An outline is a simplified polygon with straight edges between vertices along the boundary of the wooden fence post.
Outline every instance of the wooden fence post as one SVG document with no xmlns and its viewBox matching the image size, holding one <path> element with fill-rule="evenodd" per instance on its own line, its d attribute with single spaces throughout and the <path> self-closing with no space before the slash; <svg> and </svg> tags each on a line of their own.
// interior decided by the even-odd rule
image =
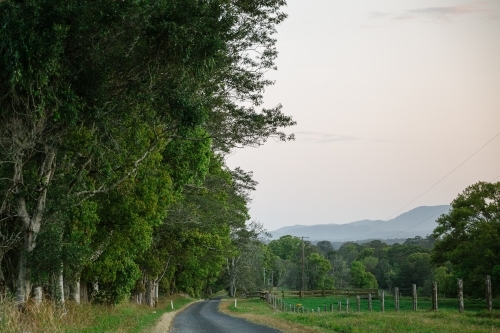
<svg viewBox="0 0 500 333">
<path fill-rule="evenodd" d="M 413 304 L 413 310 L 417 311 L 417 291 L 416 284 L 412 284 L 412 288 Z"/>
<path fill-rule="evenodd" d="M 383 290 L 381 293 L 381 312 L 384 312 L 385 310 L 385 293 Z"/>
<path fill-rule="evenodd" d="M 342 308 L 341 301 L 338 301 L 338 311 L 340 312 Z"/>
<path fill-rule="evenodd" d="M 396 286 L 394 290 L 395 304 L 395 310 L 398 311 L 399 311 L 399 288 L 397 287 Z"/>
<path fill-rule="evenodd" d="M 461 279 L 457 279 L 458 293 L 458 309 L 460 313 L 463 313 L 464 309 L 463 289 L 463 280 Z"/>
<path fill-rule="evenodd" d="M 360 295 L 358 295 L 357 294 L 356 299 L 357 312 L 360 312 Z"/>
<path fill-rule="evenodd" d="M 438 305 L 437 292 L 437 282 L 432 282 L 432 310 L 437 311 L 438 309 Z"/>
<path fill-rule="evenodd" d="M 371 312 L 372 312 L 372 297 L 370 292 L 368 295 L 368 311 Z"/>
<path fill-rule="evenodd" d="M 487 307 L 488 311 L 492 312 L 492 292 L 491 281 L 491 277 L 490 275 L 486 275 L 485 281 L 486 287 L 486 297 Z"/>
<path fill-rule="evenodd" d="M 349 312 L 349 299 L 347 299 L 346 302 L 346 312 Z"/>
</svg>

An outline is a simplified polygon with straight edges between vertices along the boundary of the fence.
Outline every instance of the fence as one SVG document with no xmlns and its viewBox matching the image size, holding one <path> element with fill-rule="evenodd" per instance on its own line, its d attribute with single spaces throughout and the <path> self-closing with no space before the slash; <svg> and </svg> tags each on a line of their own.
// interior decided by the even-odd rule
<svg viewBox="0 0 500 333">
<path fill-rule="evenodd" d="M 324 297 L 355 296 L 359 296 L 366 299 L 372 294 L 372 298 L 378 298 L 378 289 L 374 288 L 352 288 L 350 289 L 345 289 L 323 290 L 291 291 L 271 291 L 270 294 L 274 295 L 281 296 L 281 298 L 305 298 Z"/>
<path fill-rule="evenodd" d="M 373 299 L 378 298 L 380 301 L 379 308 L 381 312 L 385 312 L 385 291 L 379 293 L 378 289 L 351 289 L 323 290 L 299 291 L 262 291 L 251 293 L 255 296 L 265 300 L 275 308 L 284 311 L 303 312 L 301 313 L 334 311 L 334 303 L 326 304 L 312 308 L 307 308 L 299 303 L 292 304 L 299 298 L 340 297 L 347 297 L 345 303 L 338 301 L 336 305 L 338 311 L 350 311 L 349 297 L 356 297 L 356 310 L 361 312 L 361 299 L 367 299 L 367 309 L 371 312 L 373 308 Z M 491 282 L 490 276 L 486 276 L 485 281 L 485 288 L 486 292 L 485 303 L 487 311 L 492 311 L 493 305 Z M 460 313 L 464 312 L 463 282 L 462 279 L 457 279 L 458 302 L 455 303 Z M 432 282 L 431 309 L 437 312 L 438 308 L 438 286 L 436 282 Z M 413 284 L 411 290 L 411 309 L 416 311 L 418 307 L 417 285 Z M 400 310 L 400 290 L 396 287 L 392 298 L 395 312 Z"/>
</svg>

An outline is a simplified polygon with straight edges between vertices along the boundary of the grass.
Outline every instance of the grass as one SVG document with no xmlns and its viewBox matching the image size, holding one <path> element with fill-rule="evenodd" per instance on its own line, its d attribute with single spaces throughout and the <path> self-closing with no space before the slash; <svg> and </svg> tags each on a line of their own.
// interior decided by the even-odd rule
<svg viewBox="0 0 500 333">
<path fill-rule="evenodd" d="M 234 301 L 226 301 L 222 307 L 222 311 L 256 322 L 281 329 L 287 332 L 294 332 L 290 329 L 284 329 L 283 327 L 304 327 L 309 330 L 297 330 L 297 332 L 340 332 L 345 333 L 372 332 L 401 332 L 428 333 L 455 332 L 459 333 L 480 332 L 500 332 L 500 310 L 495 310 L 491 313 L 485 310 L 470 310 L 461 314 L 455 309 L 442 308 L 438 311 L 424 310 L 407 310 L 379 312 L 339 312 L 335 309 L 333 313 L 327 312 L 319 312 L 302 314 L 300 313 L 276 311 L 263 301 L 252 298 L 252 300 L 238 300 L 238 307 L 234 309 Z M 318 299 L 301 299 L 302 304 L 317 305 Z"/>
<path fill-rule="evenodd" d="M 87 333 L 98 333 L 111 332 L 134 333 L 142 332 L 155 325 L 163 314 L 171 311 L 170 300 L 173 299 L 174 305 L 174 311 L 195 300 L 182 296 L 175 296 L 171 298 L 162 298 L 156 308 L 130 303 L 124 303 L 114 306 L 109 306 L 86 304 L 78 305 L 69 301 L 64 308 L 56 307 L 52 303 L 48 302 L 38 306 L 29 305 L 24 312 L 16 311 L 12 303 L 6 302 L 0 303 L 0 332 L 10 333 L 25 332 L 35 333 L 39 332 L 74 333 L 78 332 Z"/>
<path fill-rule="evenodd" d="M 350 311 L 357 311 L 355 297 L 333 298 L 285 298 L 284 300 L 288 307 L 290 303 L 293 306 L 297 304 L 302 304 L 305 308 L 317 310 L 318 306 L 322 312 L 325 306 L 329 312 L 330 304 L 333 304 L 334 311 L 337 311 L 339 301 L 341 302 L 342 308 L 344 311 L 347 304 L 346 300 L 349 299 L 349 307 Z M 464 302 L 466 311 L 480 311 L 486 309 L 486 300 L 469 300 L 465 299 Z M 457 299 L 438 299 L 438 310 L 454 310 L 458 311 L 458 303 Z M 413 311 L 412 298 L 410 297 L 400 297 L 400 311 Z M 418 301 L 417 308 L 421 310 L 431 310 L 431 298 L 419 298 Z M 395 303 L 393 297 L 385 297 L 385 312 L 395 311 Z M 380 313 L 381 305 L 380 299 L 372 299 L 372 311 Z M 361 299 L 360 305 L 360 309 L 363 313 L 368 311 L 368 299 Z M 500 300 L 495 300 L 493 304 L 494 308 L 500 309 Z"/>
</svg>

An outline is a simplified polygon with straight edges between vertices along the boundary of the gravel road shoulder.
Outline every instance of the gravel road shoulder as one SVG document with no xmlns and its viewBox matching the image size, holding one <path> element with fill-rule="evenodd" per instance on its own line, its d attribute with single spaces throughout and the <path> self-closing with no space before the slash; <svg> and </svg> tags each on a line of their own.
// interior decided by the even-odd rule
<svg viewBox="0 0 500 333">
<path fill-rule="evenodd" d="M 200 300 L 188 304 L 182 308 L 178 310 L 169 312 L 167 312 L 161 316 L 159 321 L 158 322 L 153 328 L 148 331 L 148 333 L 165 333 L 169 332 L 174 318 L 177 314 L 184 310 L 191 305 L 197 302 L 202 301 Z"/>
</svg>

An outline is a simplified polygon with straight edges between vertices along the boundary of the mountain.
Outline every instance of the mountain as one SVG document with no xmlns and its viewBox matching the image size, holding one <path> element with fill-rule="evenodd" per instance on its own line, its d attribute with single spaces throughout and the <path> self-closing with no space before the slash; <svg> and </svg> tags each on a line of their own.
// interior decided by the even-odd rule
<svg viewBox="0 0 500 333">
<path fill-rule="evenodd" d="M 421 206 L 413 209 L 387 221 L 379 220 L 362 220 L 344 224 L 332 224 L 312 225 L 308 226 L 302 225 L 288 226 L 272 231 L 271 230 L 272 238 L 276 239 L 284 235 L 300 236 L 309 237 L 309 240 L 350 241 L 365 239 L 411 238 L 418 236 L 424 237 L 430 234 L 437 225 L 436 220 L 440 215 L 449 212 L 450 205 L 441 205 L 439 206 Z"/>
</svg>

